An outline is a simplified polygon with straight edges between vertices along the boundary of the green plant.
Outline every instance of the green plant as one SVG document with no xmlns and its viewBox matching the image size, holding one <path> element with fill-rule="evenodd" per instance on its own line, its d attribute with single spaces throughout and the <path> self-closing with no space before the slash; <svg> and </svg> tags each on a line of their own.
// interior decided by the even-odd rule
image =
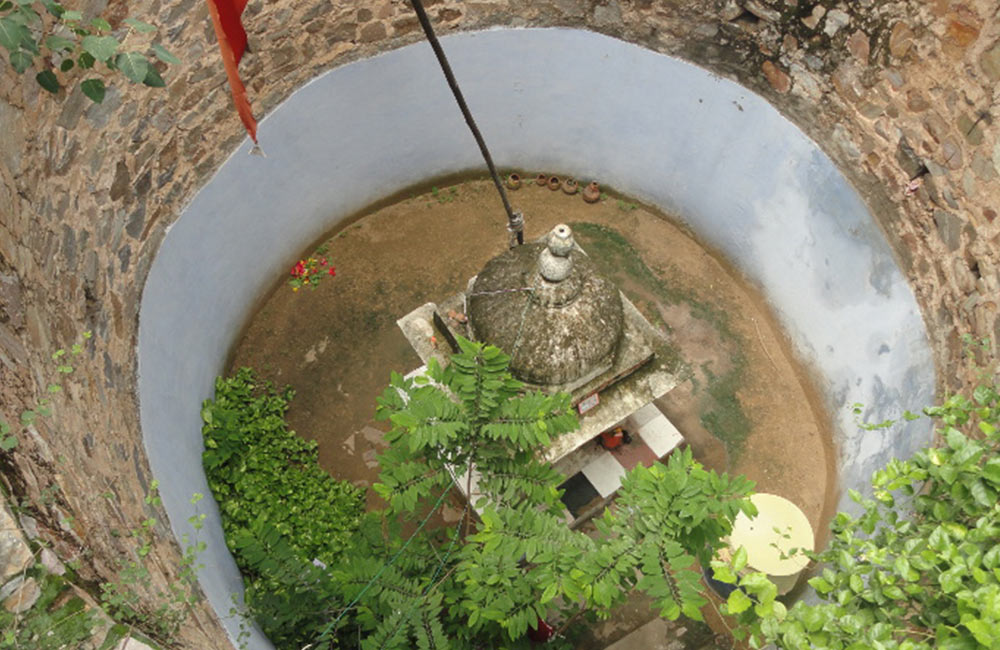
<svg viewBox="0 0 1000 650">
<path fill-rule="evenodd" d="M 247 608 L 278 647 L 299 648 L 317 635 L 339 602 L 322 566 L 340 564 L 349 537 L 358 526 L 363 508 L 362 492 L 347 482 L 334 480 L 318 465 L 317 444 L 299 437 L 287 427 L 284 417 L 294 392 L 290 389 L 279 391 L 266 382 L 258 381 L 250 370 L 245 367 L 228 379 L 218 378 L 214 400 L 206 400 L 202 410 L 206 450 L 203 460 L 211 490 L 220 506 L 227 543 L 245 577 Z"/>
<path fill-rule="evenodd" d="M 48 92 L 55 94 L 74 76 L 74 68 L 86 76 L 80 83 L 82 93 L 96 103 L 102 102 L 106 92 L 105 80 L 116 71 L 132 82 L 160 88 L 165 85 L 159 70 L 150 58 L 154 58 L 165 64 L 175 64 L 181 62 L 161 45 L 143 36 L 132 38 L 134 34 L 149 35 L 157 31 L 156 27 L 132 18 L 124 19 L 124 28 L 114 29 L 105 19 L 98 17 L 88 21 L 80 11 L 69 10 L 54 0 L 1 0 L 0 5 L 0 44 L 7 50 L 10 65 L 19 74 L 33 67 L 40 68 L 35 77 L 38 84 Z M 145 40 L 144 44 L 125 50 L 125 44 L 136 39 Z"/>
<path fill-rule="evenodd" d="M 824 602 L 815 605 L 802 602 L 787 610 L 756 611 L 743 601 L 729 608 L 758 642 L 766 638 L 782 648 L 925 650 L 933 648 L 952 650 L 1000 647 L 1000 514 L 1000 457 L 1000 398 L 995 380 L 977 387 L 971 398 L 958 395 L 948 398 L 942 405 L 925 409 L 925 414 L 939 421 L 942 444 L 924 449 L 908 460 L 893 460 L 873 474 L 871 499 L 852 491 L 851 497 L 860 507 L 860 514 L 839 513 L 832 522 L 832 537 L 827 549 L 812 558 L 823 564 L 822 573 L 809 581 Z"/>
<path fill-rule="evenodd" d="M 407 380 L 395 374 L 378 402 L 377 417 L 390 421 L 389 448 L 379 458 L 382 470 L 376 490 L 388 504 L 380 519 L 362 527 L 347 555 L 352 560 L 333 569 L 333 584 L 344 590 L 340 601 L 349 603 L 329 625 L 323 637 L 362 638 L 361 648 L 457 647 L 528 647 L 526 633 L 544 619 L 560 623 L 563 632 L 580 616 L 605 616 L 634 588 L 648 592 L 663 615 L 676 619 L 681 613 L 700 619 L 701 591 L 698 574 L 691 570 L 697 558 L 705 561 L 720 547 L 738 511 L 754 512 L 745 498 L 753 483 L 705 471 L 686 450 L 675 454 L 667 463 L 634 470 L 625 480 L 615 509 L 600 519 L 596 539 L 566 527 L 558 485 L 564 478 L 536 459 L 536 452 L 578 425 L 567 396 L 527 392 L 508 372 L 509 357 L 493 347 L 458 339 L 461 350 L 445 369 L 432 362 L 425 376 Z M 476 525 L 467 506 L 464 520 L 452 529 L 428 531 L 424 525 L 450 492 L 454 479 L 470 485 L 473 469 L 479 476 L 473 503 L 483 512 Z M 400 532 L 406 519 L 422 517 L 415 533 L 403 537 Z"/>
<path fill-rule="evenodd" d="M 458 191 L 456 187 L 451 187 L 445 192 L 434 186 L 431 191 L 432 197 L 440 204 L 453 202 L 458 197 Z"/>
<path fill-rule="evenodd" d="M 158 642 L 169 645 L 189 615 L 191 607 L 198 598 L 197 571 L 197 557 L 205 548 L 205 542 L 184 536 L 184 547 L 178 580 L 170 583 L 166 592 L 157 590 L 149 594 L 150 572 L 146 565 L 146 558 L 151 553 L 157 519 L 149 516 L 127 534 L 135 544 L 130 556 L 120 561 L 116 579 L 99 584 L 101 607 L 116 622 L 139 630 Z M 153 480 L 144 503 L 155 508 L 162 504 L 158 492 L 158 481 Z M 188 519 L 197 532 L 201 528 L 205 514 L 197 514 Z M 193 506 L 203 497 L 196 492 L 190 500 Z M 139 596 L 144 592 L 149 595 L 145 598 Z"/>
<path fill-rule="evenodd" d="M 299 261 L 292 269 L 290 273 L 292 277 L 289 280 L 289 284 L 292 288 L 293 292 L 297 292 L 300 288 L 305 287 L 316 289 L 327 276 L 336 276 L 335 269 L 328 261 L 325 255 L 327 246 L 321 246 L 314 255 Z"/>
<path fill-rule="evenodd" d="M 38 564 L 27 572 L 26 577 L 35 579 L 40 584 L 40 597 L 30 609 L 20 614 L 13 614 L 0 607 L 0 648 L 47 650 L 82 647 L 84 642 L 91 638 L 93 627 L 97 621 L 95 613 L 87 609 L 84 601 L 72 592 L 66 578 L 44 573 Z"/>
<path fill-rule="evenodd" d="M 223 514 L 226 533 L 238 534 L 249 529 L 252 521 L 270 522 L 306 558 L 330 562 L 338 558 L 343 542 L 353 529 L 361 512 L 360 491 L 346 482 L 333 480 L 318 464 L 317 442 L 303 439 L 287 428 L 284 416 L 294 392 L 289 388 L 279 392 L 268 383 L 258 381 L 250 369 L 242 368 L 231 378 L 217 380 L 215 399 L 205 401 L 202 412 L 206 450 L 203 459 L 210 486 Z"/>
<path fill-rule="evenodd" d="M 81 334 L 80 339 L 71 346 L 68 359 L 66 350 L 61 348 L 52 353 L 51 358 L 56 365 L 55 371 L 60 375 L 69 375 L 75 370 L 69 361 L 82 353 L 84 342 L 92 337 L 91 331 L 86 331 Z M 39 398 L 34 406 L 21 412 L 19 418 L 20 423 L 24 428 L 33 425 L 39 416 L 46 417 L 51 416 L 51 398 Z M 16 448 L 19 443 L 18 437 L 11 433 L 12 429 L 8 423 L 0 419 L 0 451 L 9 452 Z M 47 385 L 47 394 L 56 394 L 62 392 L 63 388 L 61 383 L 55 381 Z"/>
</svg>

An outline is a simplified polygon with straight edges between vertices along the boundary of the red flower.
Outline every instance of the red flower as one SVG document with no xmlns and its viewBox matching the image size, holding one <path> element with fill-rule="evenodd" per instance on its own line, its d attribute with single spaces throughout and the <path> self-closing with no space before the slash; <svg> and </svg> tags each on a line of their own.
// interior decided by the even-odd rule
<svg viewBox="0 0 1000 650">
<path fill-rule="evenodd" d="M 335 274 L 335 270 L 332 266 L 328 271 L 328 274 L 332 276 L 336 275 Z"/>
</svg>

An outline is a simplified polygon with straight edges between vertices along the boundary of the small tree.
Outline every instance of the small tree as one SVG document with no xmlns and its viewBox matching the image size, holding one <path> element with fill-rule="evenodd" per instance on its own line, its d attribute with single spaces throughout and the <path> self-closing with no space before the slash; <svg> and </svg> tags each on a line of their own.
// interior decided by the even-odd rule
<svg viewBox="0 0 1000 650">
<path fill-rule="evenodd" d="M 732 479 L 702 469 L 687 450 L 674 454 L 667 463 L 637 468 L 627 476 L 615 507 L 598 521 L 599 534 L 592 536 L 567 528 L 557 486 L 564 478 L 537 458 L 538 450 L 578 426 L 568 395 L 528 392 L 508 371 L 509 357 L 496 348 L 460 339 L 461 350 L 445 369 L 432 362 L 425 376 L 410 380 L 395 375 L 378 402 L 377 418 L 391 421 L 388 450 L 379 458 L 383 469 L 375 489 L 389 504 L 380 522 L 368 521 L 345 563 L 333 570 L 333 583 L 344 587 L 341 599 L 349 604 L 329 626 L 324 637 L 331 638 L 335 628 L 346 639 L 362 638 L 362 648 L 526 647 L 526 633 L 543 619 L 568 623 L 580 615 L 605 616 L 635 587 L 650 593 L 664 617 L 677 618 L 682 612 L 699 620 L 703 588 L 694 563 L 711 559 L 740 509 L 754 514 L 746 498 L 753 484 L 743 477 Z M 467 506 L 462 521 L 450 530 L 428 532 L 424 526 L 452 488 L 453 474 L 471 488 L 473 469 L 479 475 L 477 507 L 482 509 L 481 521 L 474 528 L 471 509 Z M 403 539 L 401 523 L 422 518 L 415 533 Z"/>
</svg>

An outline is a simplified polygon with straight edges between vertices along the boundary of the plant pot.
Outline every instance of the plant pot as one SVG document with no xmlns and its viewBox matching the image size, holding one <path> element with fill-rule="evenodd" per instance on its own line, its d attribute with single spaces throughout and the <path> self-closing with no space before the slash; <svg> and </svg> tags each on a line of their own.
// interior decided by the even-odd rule
<svg viewBox="0 0 1000 650">
<path fill-rule="evenodd" d="M 592 181 L 583 189 L 582 195 L 585 202 L 592 203 L 597 203 L 600 199 L 600 189 L 596 181 Z"/>
<path fill-rule="evenodd" d="M 578 183 L 574 179 L 570 178 L 563 181 L 562 186 L 563 192 L 569 195 L 575 194 L 578 190 Z"/>
<path fill-rule="evenodd" d="M 521 179 L 519 175 L 515 173 L 511 173 L 506 180 L 506 187 L 511 190 L 516 190 L 520 188 L 522 183 Z"/>
<path fill-rule="evenodd" d="M 547 186 L 548 182 L 548 175 L 540 172 L 536 178 L 536 184 L 539 186 Z"/>
<path fill-rule="evenodd" d="M 559 190 L 561 186 L 561 182 L 559 178 L 554 175 L 548 178 L 547 185 L 550 190 L 555 191 Z"/>
</svg>

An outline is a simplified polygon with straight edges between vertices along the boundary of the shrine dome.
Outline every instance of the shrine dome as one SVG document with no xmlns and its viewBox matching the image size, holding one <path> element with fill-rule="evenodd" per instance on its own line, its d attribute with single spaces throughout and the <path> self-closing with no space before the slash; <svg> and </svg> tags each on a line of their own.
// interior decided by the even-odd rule
<svg viewBox="0 0 1000 650">
<path fill-rule="evenodd" d="M 543 241 L 515 247 L 489 261 L 477 277 L 467 297 L 469 318 L 474 336 L 479 340 L 498 347 L 511 356 L 510 370 L 515 377 L 527 383 L 555 390 L 573 390 L 611 367 L 623 333 L 624 321 L 622 300 L 618 288 L 600 273 L 592 261 L 575 243 L 570 227 L 561 223 L 553 229 Z"/>
</svg>

